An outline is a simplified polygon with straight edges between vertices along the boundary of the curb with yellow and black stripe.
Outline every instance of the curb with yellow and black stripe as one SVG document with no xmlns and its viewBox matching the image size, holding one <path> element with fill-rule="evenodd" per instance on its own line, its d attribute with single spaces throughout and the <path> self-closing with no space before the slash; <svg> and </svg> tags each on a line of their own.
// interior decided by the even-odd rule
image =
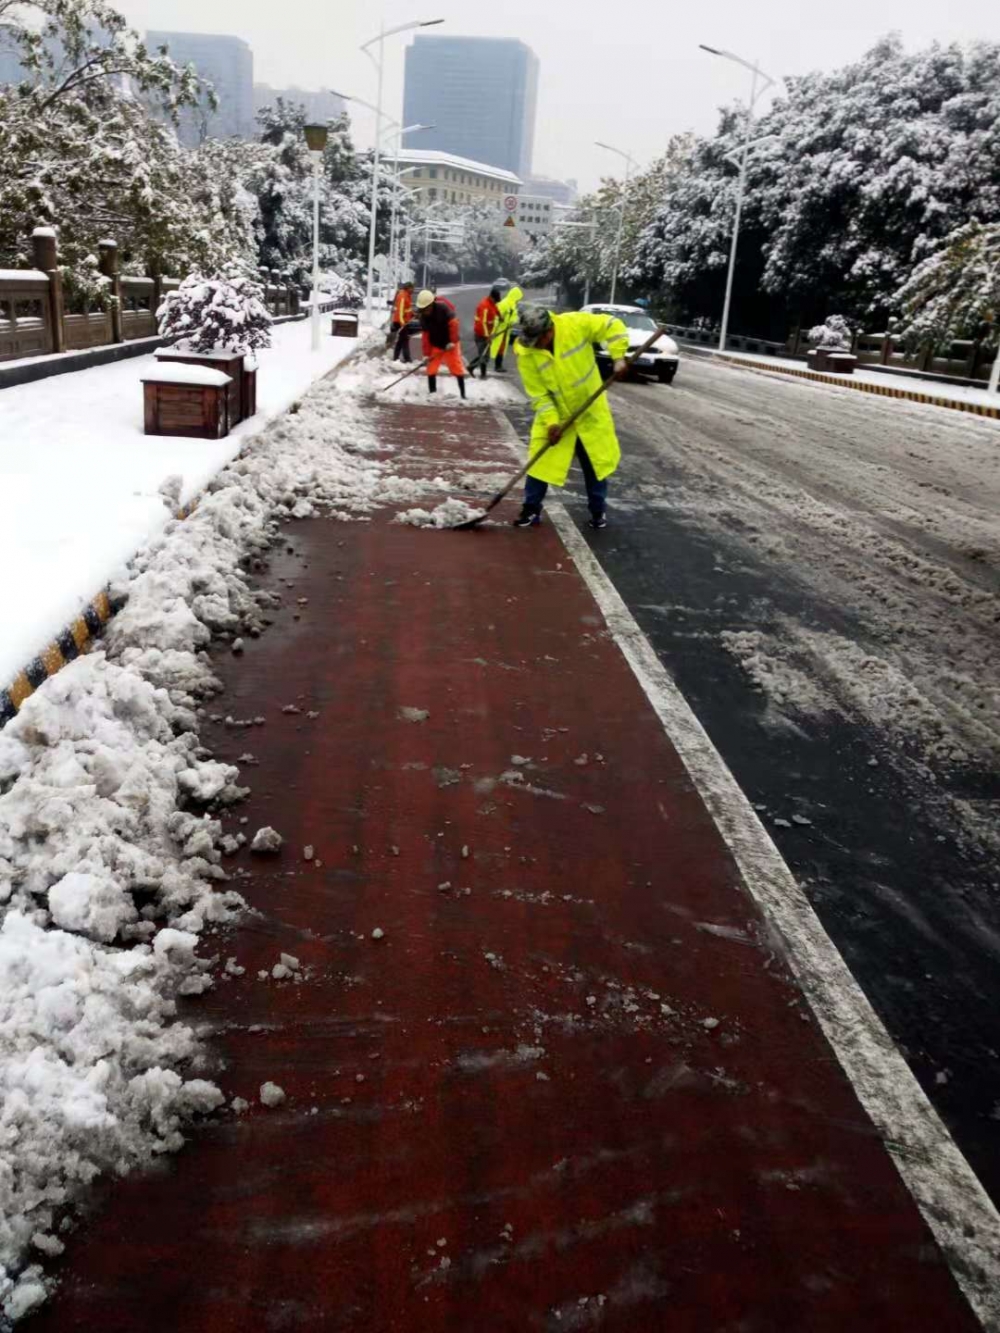
<svg viewBox="0 0 1000 1333">
<path fill-rule="evenodd" d="M 0 690 L 0 729 L 15 717 L 26 699 L 47 679 L 57 673 L 62 667 L 85 652 L 90 642 L 101 634 L 108 622 L 124 603 L 124 599 L 114 599 L 107 589 L 97 595 L 70 624 L 19 672 L 8 687 Z"/>
<path fill-rule="evenodd" d="M 948 399 L 913 390 L 855 380 L 848 376 L 831 375 L 816 371 L 734 356 L 719 352 L 711 352 L 711 358 L 761 373 L 788 375 L 855 391 L 930 405 L 1000 421 L 1000 407 L 955 399 Z"/>
</svg>

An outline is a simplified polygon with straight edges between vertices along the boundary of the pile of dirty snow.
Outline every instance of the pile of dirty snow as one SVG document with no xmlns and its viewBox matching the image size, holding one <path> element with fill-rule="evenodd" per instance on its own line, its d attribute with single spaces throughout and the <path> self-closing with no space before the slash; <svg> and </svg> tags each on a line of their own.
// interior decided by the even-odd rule
<svg viewBox="0 0 1000 1333">
<path fill-rule="evenodd" d="M 452 529 L 462 523 L 486 516 L 483 508 L 475 508 L 458 499 L 448 498 L 431 511 L 421 508 L 415 508 L 399 513 L 394 522 L 413 526 L 440 529 Z"/>
<path fill-rule="evenodd" d="M 189 1074 L 204 1060 L 194 1030 L 176 1019 L 175 996 L 199 994 L 211 985 L 211 959 L 198 958 L 199 935 L 209 924 L 233 920 L 243 901 L 224 887 L 218 810 L 242 798 L 237 769 L 211 759 L 197 735 L 206 700 L 217 688 L 208 652 L 212 641 L 259 633 L 271 600 L 249 585 L 254 564 L 280 538 L 282 523 L 319 512 L 347 519 L 365 518 L 372 508 L 384 466 L 369 456 L 377 446 L 361 403 L 325 380 L 218 475 L 188 521 L 172 521 L 134 561 L 119 590 L 128 601 L 109 629 L 103 649 L 78 659 L 42 685 L 0 735 L 0 1311 L 15 1322 L 43 1301 L 50 1285 L 40 1265 L 58 1252 L 86 1186 L 104 1171 L 124 1172 L 182 1144 L 185 1122 L 222 1104 L 223 1094 L 214 1084 Z"/>
<path fill-rule="evenodd" d="M 438 378 L 436 395 L 429 394 L 425 370 L 419 370 L 393 386 L 393 381 L 403 374 L 406 367 L 382 357 L 360 358 L 345 366 L 336 379 L 343 391 L 352 394 L 377 394 L 380 402 L 387 404 L 413 402 L 432 405 L 473 407 L 501 407 L 524 403 L 517 374 L 491 375 L 485 380 L 469 375 L 465 376 L 466 398 L 461 400 L 457 384 L 444 371 Z"/>
</svg>

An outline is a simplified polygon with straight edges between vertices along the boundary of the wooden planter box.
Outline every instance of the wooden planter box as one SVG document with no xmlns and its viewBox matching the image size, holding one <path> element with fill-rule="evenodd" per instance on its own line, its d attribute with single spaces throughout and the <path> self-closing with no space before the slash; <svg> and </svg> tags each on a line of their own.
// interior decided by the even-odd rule
<svg viewBox="0 0 1000 1333">
<path fill-rule="evenodd" d="M 257 369 L 256 364 L 248 368 L 245 364 L 242 373 L 242 410 L 243 420 L 256 415 L 257 407 Z"/>
<path fill-rule="evenodd" d="M 350 312 L 333 312 L 331 331 L 332 336 L 339 337 L 357 338 L 359 323 L 357 314 Z"/>
<path fill-rule="evenodd" d="M 208 366 L 162 366 L 143 377 L 145 434 L 215 439 L 227 436 L 229 428 L 229 395 L 231 387 L 230 377 Z"/>
<path fill-rule="evenodd" d="M 173 349 L 162 349 L 155 354 L 160 363 L 173 363 L 198 367 L 206 367 L 223 373 L 229 378 L 228 397 L 228 429 L 234 428 L 248 414 L 243 408 L 243 374 L 244 354 L 227 351 L 217 351 L 203 354 L 179 352 Z"/>
<path fill-rule="evenodd" d="M 849 352 L 831 349 L 818 348 L 807 352 L 807 363 L 809 368 L 819 372 L 852 374 L 857 364 L 857 357 Z"/>
</svg>

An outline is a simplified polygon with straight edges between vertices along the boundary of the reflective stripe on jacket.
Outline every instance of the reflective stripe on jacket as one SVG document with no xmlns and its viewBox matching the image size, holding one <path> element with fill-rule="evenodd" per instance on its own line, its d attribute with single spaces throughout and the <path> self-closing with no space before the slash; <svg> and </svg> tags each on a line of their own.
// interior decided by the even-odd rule
<svg viewBox="0 0 1000 1333">
<path fill-rule="evenodd" d="M 407 289 L 401 289 L 396 292 L 392 313 L 392 323 L 401 325 L 405 325 L 412 320 L 414 311 L 412 293 Z"/>
<path fill-rule="evenodd" d="M 508 332 L 517 319 L 518 308 L 523 296 L 523 291 L 518 287 L 512 287 L 505 297 L 497 304 L 499 323 L 492 341 L 490 352 L 491 356 L 495 357 L 506 349 Z"/>
<path fill-rule="evenodd" d="M 475 337 L 491 338 L 496 330 L 499 317 L 498 305 L 488 296 L 479 303 L 476 310 L 473 331 Z"/>
<path fill-rule="evenodd" d="M 602 382 L 594 354 L 594 346 L 603 343 L 614 360 L 625 356 L 629 348 L 629 337 L 624 323 L 615 317 L 584 312 L 569 312 L 551 315 L 556 337 L 551 350 L 527 347 L 518 340 L 514 345 L 522 382 L 535 414 L 528 446 L 532 456 L 547 442 L 549 426 L 568 420 Z M 559 486 L 565 484 L 578 439 L 582 439 L 598 480 L 613 474 L 620 460 L 620 449 L 606 393 L 599 397 L 558 443 L 548 450 L 529 471 L 529 475 Z"/>
</svg>

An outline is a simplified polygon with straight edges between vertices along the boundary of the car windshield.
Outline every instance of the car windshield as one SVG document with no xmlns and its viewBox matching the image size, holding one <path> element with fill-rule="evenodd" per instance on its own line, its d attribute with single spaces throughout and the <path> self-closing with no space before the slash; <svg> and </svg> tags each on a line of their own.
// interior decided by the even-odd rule
<svg viewBox="0 0 1000 1333">
<path fill-rule="evenodd" d="M 644 313 L 606 309 L 594 310 L 594 313 L 612 315 L 620 319 L 628 328 L 637 330 L 650 331 L 656 328 L 656 324 L 650 316 Z"/>
</svg>

